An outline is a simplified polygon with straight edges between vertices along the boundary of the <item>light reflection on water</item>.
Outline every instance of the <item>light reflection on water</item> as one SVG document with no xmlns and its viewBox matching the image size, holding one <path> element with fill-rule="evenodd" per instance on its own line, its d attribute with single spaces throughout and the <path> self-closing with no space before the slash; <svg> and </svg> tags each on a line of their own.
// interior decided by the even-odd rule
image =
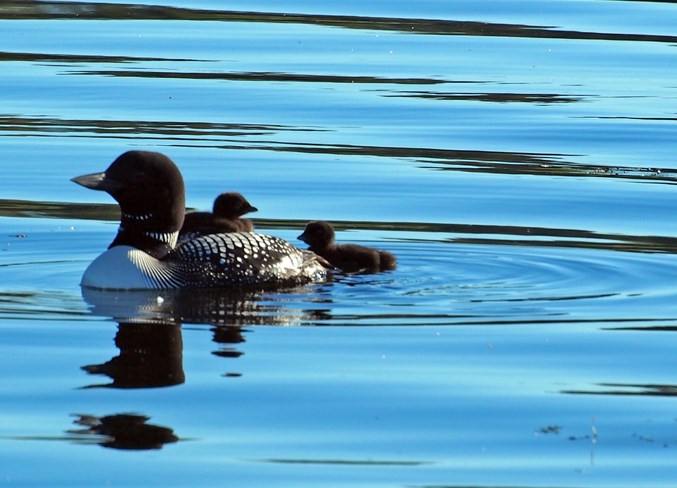
<svg viewBox="0 0 677 488">
<path fill-rule="evenodd" d="M 245 486 L 675 486 L 673 451 L 677 446 L 674 364 L 676 238 L 673 220 L 675 93 L 675 6 L 669 2 L 610 1 L 494 2 L 349 2 L 321 4 L 302 1 L 233 3 L 175 1 L 160 6 L 78 2 L 13 1 L 0 4 L 0 64 L 6 68 L 0 83 L 0 142 L 5 163 L 0 189 L 0 401 L 4 408 L 0 426 L 0 480 L 43 487 L 57 478 L 68 484 L 194 486 L 196 482 Z M 69 178 L 100 169 L 129 147 L 159 150 L 175 158 L 186 179 L 189 206 L 204 209 L 224 190 L 239 190 L 260 209 L 256 228 L 292 241 L 308 219 L 334 220 L 339 239 L 391 250 L 399 258 L 396 272 L 370 275 L 339 275 L 320 285 L 267 293 L 201 292 L 119 293 L 83 291 L 78 285 L 83 270 L 112 240 L 119 211 L 101 196 L 79 191 Z"/>
</svg>

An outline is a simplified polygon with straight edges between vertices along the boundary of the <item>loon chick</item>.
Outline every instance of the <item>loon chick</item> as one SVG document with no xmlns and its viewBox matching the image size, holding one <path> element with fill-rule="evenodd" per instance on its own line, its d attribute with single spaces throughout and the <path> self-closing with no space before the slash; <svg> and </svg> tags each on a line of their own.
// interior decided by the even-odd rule
<svg viewBox="0 0 677 488">
<path fill-rule="evenodd" d="M 335 234 L 331 224 L 324 221 L 314 221 L 308 223 L 303 233 L 297 238 L 309 245 L 309 249 L 330 262 L 332 266 L 339 268 L 345 272 L 356 272 L 360 271 L 375 272 L 396 269 L 396 257 L 389 252 L 352 244 L 334 244 Z"/>
<path fill-rule="evenodd" d="M 213 205 L 213 212 L 194 212 L 186 213 L 179 237 L 180 242 L 187 238 L 193 238 L 202 235 L 230 232 L 254 232 L 253 224 L 250 220 L 241 218 L 243 214 L 259 211 L 253 206 L 238 192 L 224 192 L 216 198 Z"/>
<path fill-rule="evenodd" d="M 300 250 L 284 240 L 264 234 L 236 232 L 207 235 L 188 240 L 177 246 L 177 238 L 185 217 L 185 193 L 183 179 L 179 170 L 170 158 L 160 153 L 140 151 L 129 151 L 118 157 L 104 172 L 85 175 L 73 178 L 74 182 L 91 189 L 106 191 L 119 203 L 121 211 L 121 220 L 117 235 L 107 250 L 93 261 L 84 273 L 81 283 L 83 287 L 106 289 L 158 289 L 211 288 L 231 286 L 244 286 L 269 287 L 298 285 L 326 278 L 326 271 L 312 252 Z"/>
</svg>

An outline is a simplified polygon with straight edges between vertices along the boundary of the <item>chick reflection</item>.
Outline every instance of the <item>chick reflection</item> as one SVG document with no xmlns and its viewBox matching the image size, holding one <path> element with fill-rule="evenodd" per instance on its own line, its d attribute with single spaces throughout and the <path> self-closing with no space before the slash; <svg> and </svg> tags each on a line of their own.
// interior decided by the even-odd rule
<svg viewBox="0 0 677 488">
<path fill-rule="evenodd" d="M 105 375 L 113 379 L 112 383 L 101 385 L 91 385 L 86 388 L 106 387 L 115 388 L 139 388 L 164 387 L 180 384 L 185 381 L 182 360 L 182 351 L 183 345 L 180 324 L 131 323 L 120 323 L 115 339 L 115 343 L 121 354 L 102 364 L 85 366 L 81 368 L 91 374 Z"/>
<path fill-rule="evenodd" d="M 72 430 L 68 432 L 82 437 L 82 442 L 93 442 L 107 448 L 130 450 L 138 450 L 161 449 L 164 444 L 177 442 L 179 439 L 170 428 L 146 423 L 150 417 L 134 414 L 117 414 L 100 417 L 79 414 L 73 423 L 86 427 L 82 429 Z"/>
<path fill-rule="evenodd" d="M 220 350 L 212 352 L 214 355 L 227 358 L 237 358 L 244 354 L 243 352 L 238 350 L 230 344 L 239 344 L 245 342 L 242 329 L 238 327 L 221 326 L 212 329 L 214 342 L 224 345 Z"/>
</svg>

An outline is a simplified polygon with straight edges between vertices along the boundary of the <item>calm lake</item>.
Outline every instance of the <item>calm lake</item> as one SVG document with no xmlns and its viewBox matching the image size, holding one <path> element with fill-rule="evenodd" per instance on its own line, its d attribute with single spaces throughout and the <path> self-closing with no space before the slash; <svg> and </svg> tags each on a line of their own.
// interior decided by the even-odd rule
<svg viewBox="0 0 677 488">
<path fill-rule="evenodd" d="M 0 392 L 0 486 L 316 487 L 677 487 L 677 222 L 677 2 L 605 0 L 240 1 L 170 0 L 155 3 L 5 0 L 0 5 Z M 395 272 L 337 276 L 325 283 L 267 293 L 214 290 L 194 292 L 95 292 L 78 286 L 85 267 L 113 241 L 120 218 L 116 204 L 106 193 L 87 191 L 69 179 L 103 169 L 129 148 L 159 151 L 171 157 L 184 173 L 189 207 L 206 211 L 221 191 L 238 190 L 260 211 L 252 215 L 256 229 L 305 247 L 296 237 L 310 219 L 334 222 L 338 240 L 390 250 L 399 260 Z"/>
</svg>

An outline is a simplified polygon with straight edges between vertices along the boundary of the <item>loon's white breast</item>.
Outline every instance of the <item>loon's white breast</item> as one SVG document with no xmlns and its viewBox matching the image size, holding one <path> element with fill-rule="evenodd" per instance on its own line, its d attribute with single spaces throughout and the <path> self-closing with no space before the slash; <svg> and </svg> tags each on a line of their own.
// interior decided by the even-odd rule
<svg viewBox="0 0 677 488">
<path fill-rule="evenodd" d="M 167 264 L 151 256 L 145 252 L 130 246 L 123 245 L 113 247 L 109 249 L 95 259 L 86 270 L 80 284 L 85 287 L 101 289 L 135 290 L 146 289 L 174 288 L 178 287 Z"/>
</svg>

